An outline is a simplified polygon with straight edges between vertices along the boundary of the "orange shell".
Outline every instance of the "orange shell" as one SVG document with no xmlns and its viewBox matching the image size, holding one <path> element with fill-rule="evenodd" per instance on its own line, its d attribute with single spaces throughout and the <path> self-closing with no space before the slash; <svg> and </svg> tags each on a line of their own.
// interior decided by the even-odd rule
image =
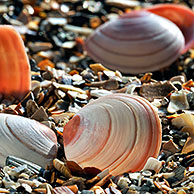
<svg viewBox="0 0 194 194">
<path fill-rule="evenodd" d="M 18 99 L 22 99 L 30 90 L 31 84 L 31 80 L 30 67 L 27 55 L 25 51 L 25 49 L 23 41 L 20 35 L 12 26 L 6 25 L 0 25 L 0 58 L 1 56 L 0 65 L 0 92 L 1 94 L 12 95 L 16 97 Z"/>
</svg>

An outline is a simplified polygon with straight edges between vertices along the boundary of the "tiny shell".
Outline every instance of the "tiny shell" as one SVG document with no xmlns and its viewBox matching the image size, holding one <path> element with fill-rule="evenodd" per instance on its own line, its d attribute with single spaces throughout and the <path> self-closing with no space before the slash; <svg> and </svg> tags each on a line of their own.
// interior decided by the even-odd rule
<svg viewBox="0 0 194 194">
<path fill-rule="evenodd" d="M 147 159 L 151 156 L 156 157 L 159 151 L 161 143 L 161 127 L 159 118 L 156 111 L 148 101 L 140 97 L 133 96 L 126 94 L 122 94 L 118 93 L 105 96 L 91 102 L 79 111 L 65 126 L 63 133 L 65 152 L 67 159 L 75 161 L 84 167 L 91 166 L 98 168 L 101 170 L 109 169 L 111 174 L 116 175 L 128 171 L 134 171 L 142 169 Z"/>
<path fill-rule="evenodd" d="M 143 169 L 144 170 L 153 170 L 158 173 L 159 171 L 162 167 L 162 162 L 152 157 L 149 157 Z"/>
<path fill-rule="evenodd" d="M 40 123 L 34 120 L 26 118 L 16 115 L 12 115 L 0 113 L 0 164 L 1 166 L 5 165 L 5 160 L 9 154 L 10 155 L 22 158 L 30 161 L 34 163 L 39 165 L 44 168 L 52 163 L 52 160 L 56 157 L 57 151 L 57 139 L 55 133 L 51 129 Z"/>
<path fill-rule="evenodd" d="M 170 98 L 170 102 L 167 108 L 167 111 L 170 113 L 174 113 L 179 110 L 183 110 L 191 108 L 190 107 L 187 99 L 187 94 L 189 93 L 185 90 L 181 90 L 179 91 L 175 91 L 175 92 L 171 94 Z"/>
</svg>

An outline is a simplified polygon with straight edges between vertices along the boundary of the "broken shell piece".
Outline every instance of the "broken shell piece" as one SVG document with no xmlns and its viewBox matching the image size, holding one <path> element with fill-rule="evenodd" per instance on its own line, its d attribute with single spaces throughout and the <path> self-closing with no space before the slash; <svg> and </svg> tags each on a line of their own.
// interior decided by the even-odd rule
<svg viewBox="0 0 194 194">
<path fill-rule="evenodd" d="M 162 81 L 158 82 L 154 83 L 155 82 L 147 83 L 143 84 L 140 88 L 140 92 L 139 90 L 140 95 L 147 99 L 147 100 L 152 101 L 157 98 L 157 99 L 159 98 L 160 99 L 165 97 L 171 92 L 176 89 L 175 88 L 174 86 L 171 82 L 167 81 Z"/>
<path fill-rule="evenodd" d="M 102 89 L 95 89 L 90 91 L 90 95 L 93 97 L 100 97 L 112 94 L 112 93 L 113 92 Z"/>
<path fill-rule="evenodd" d="M 179 90 L 181 91 L 176 91 L 171 94 L 170 98 L 170 102 L 167 108 L 167 111 L 170 113 L 174 113 L 179 110 L 183 110 L 188 109 L 190 108 L 187 98 L 188 91 L 184 90 Z"/>
<path fill-rule="evenodd" d="M 149 157 L 144 167 L 143 166 L 143 170 L 154 170 L 157 174 L 159 172 L 162 167 L 163 163 L 163 162 L 156 159 L 152 157 Z"/>
<path fill-rule="evenodd" d="M 91 64 L 90 67 L 95 73 L 96 74 L 100 71 L 101 72 L 105 71 L 109 71 L 109 69 L 108 69 L 101 64 L 99 63 L 94 63 L 96 64 Z"/>
<path fill-rule="evenodd" d="M 185 81 L 185 76 L 181 75 L 177 75 L 179 76 L 175 76 L 170 79 L 170 80 L 173 84 L 173 82 L 178 82 L 182 84 L 185 83 L 186 79 Z"/>
<path fill-rule="evenodd" d="M 159 151 L 161 143 L 161 127 L 159 118 L 156 111 L 148 101 L 143 98 L 126 94 L 117 93 L 105 96 L 93 101 L 92 101 L 79 111 L 67 124 L 64 128 L 63 135 L 64 140 L 65 152 L 67 159 L 75 161 L 84 167 L 92 166 L 102 170 L 109 168 L 111 174 L 116 175 L 129 171 L 134 171 L 142 169 L 147 159 L 151 156 L 156 157 Z"/>
<path fill-rule="evenodd" d="M 181 114 L 179 117 L 172 119 L 172 125 L 176 126 L 178 128 L 182 128 L 183 133 L 184 132 L 188 132 L 189 134 L 189 136 L 182 150 L 182 154 L 187 153 L 194 150 L 194 115 L 192 115 L 187 113 L 185 114 Z"/>
<path fill-rule="evenodd" d="M 177 144 L 174 143 L 172 139 L 168 140 L 170 141 L 164 143 L 162 147 L 163 149 L 164 150 L 168 152 L 170 152 L 174 154 L 175 153 L 180 151 L 180 150 Z"/>
<path fill-rule="evenodd" d="M 54 87 L 56 87 L 56 88 L 61 90 L 65 92 L 69 91 L 73 91 L 77 92 L 81 94 L 85 94 L 87 93 L 83 90 L 77 87 L 75 87 L 71 85 L 60 84 L 55 82 L 53 82 Z"/>
<path fill-rule="evenodd" d="M 94 191 L 95 194 L 100 194 L 98 193 L 102 194 L 105 194 L 105 191 L 101 188 L 103 187 L 98 186 L 94 186 L 94 188 L 93 186 L 91 190 Z"/>
<path fill-rule="evenodd" d="M 66 163 L 61 161 L 60 160 L 56 158 L 56 159 L 53 160 L 53 165 L 55 169 L 56 169 L 61 173 L 67 178 L 71 178 L 72 176 L 70 171 Z"/>
<path fill-rule="evenodd" d="M 126 188 L 131 184 L 131 182 L 129 178 L 125 177 L 120 177 L 117 183 L 117 184 L 121 189 Z"/>
<path fill-rule="evenodd" d="M 56 194 L 75 194 L 72 190 L 71 192 L 71 188 L 70 190 L 67 186 L 62 186 L 60 187 L 56 187 L 53 189 L 53 193 Z"/>
<path fill-rule="evenodd" d="M 44 168 L 52 163 L 52 160 L 56 157 L 57 151 L 57 139 L 55 133 L 51 129 L 40 123 L 34 120 L 15 115 L 12 115 L 0 113 L 0 164 L 1 166 L 5 165 L 5 161 L 8 155 L 11 155 L 25 159 L 26 159 L 34 163 L 39 165 Z"/>
</svg>

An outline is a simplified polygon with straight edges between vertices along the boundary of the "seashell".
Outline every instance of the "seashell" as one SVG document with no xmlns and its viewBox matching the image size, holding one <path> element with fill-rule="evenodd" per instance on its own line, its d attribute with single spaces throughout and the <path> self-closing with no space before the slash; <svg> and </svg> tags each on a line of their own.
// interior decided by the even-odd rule
<svg viewBox="0 0 194 194">
<path fill-rule="evenodd" d="M 57 153 L 57 139 L 55 133 L 51 129 L 44 125 L 34 120 L 26 118 L 16 115 L 12 115 L 0 113 L 0 152 L 0 165 L 4 167 L 6 158 L 10 155 L 22 158 L 39 165 L 44 168 L 48 165 L 52 165 L 52 160 L 56 157 Z"/>
<path fill-rule="evenodd" d="M 160 161 L 152 157 L 149 157 L 143 169 L 144 170 L 152 170 L 158 173 L 162 167 L 163 163 Z"/>
<path fill-rule="evenodd" d="M 53 193 L 56 194 L 75 194 L 71 189 L 66 186 L 59 186 L 61 187 L 56 187 L 53 189 Z"/>
<path fill-rule="evenodd" d="M 184 132 L 188 132 L 189 134 L 189 136 L 182 150 L 183 155 L 184 154 L 190 152 L 194 150 L 194 125 L 193 121 L 194 119 L 194 115 L 188 114 L 190 113 L 184 113 L 186 114 L 181 114 L 179 117 L 172 119 L 172 125 L 176 126 L 178 128 L 182 128 L 183 133 Z"/>
<path fill-rule="evenodd" d="M 171 94 L 170 98 L 170 102 L 167 108 L 167 111 L 170 113 L 175 113 L 176 111 L 188 109 L 190 108 L 189 103 L 187 99 L 187 97 L 188 91 L 186 90 L 179 90 L 181 91 L 176 91 Z"/>
<path fill-rule="evenodd" d="M 65 151 L 66 156 L 68 160 L 73 160 L 83 167 L 92 166 L 102 170 L 109 169 L 111 174 L 116 175 L 128 171 L 134 171 L 141 170 L 149 157 L 157 157 L 161 143 L 161 127 L 159 118 L 156 111 L 148 101 L 143 98 L 126 94 L 117 93 L 98 98 L 97 100 L 92 101 L 84 107 L 68 122 L 64 128 L 63 134 Z"/>
<path fill-rule="evenodd" d="M 64 175 L 66 178 L 71 178 L 72 176 L 70 171 L 66 163 L 63 162 L 56 158 L 56 159 L 53 160 L 53 164 L 54 168 Z"/>
<path fill-rule="evenodd" d="M 30 90 L 31 85 L 30 81 L 31 81 L 30 67 L 28 59 L 22 39 L 19 34 L 12 26 L 6 25 L 0 25 L 0 46 L 1 44 L 0 51 L 1 60 L 0 63 L 0 70 L 1 74 L 0 79 L 0 93 L 3 94 L 12 95 L 19 99 L 22 99 Z"/>
<path fill-rule="evenodd" d="M 163 17 L 166 18 L 176 24 L 179 28 L 183 34 L 185 39 L 185 44 L 184 48 L 181 53 L 184 53 L 190 49 L 194 44 L 194 12 L 190 9 L 185 6 L 181 5 L 173 4 L 161 4 L 157 5 L 147 8 L 147 12 L 148 11 Z"/>
<path fill-rule="evenodd" d="M 161 5 L 141 10 L 126 13 L 115 19 L 110 20 L 95 30 L 86 41 L 84 45 L 88 55 L 97 62 L 111 69 L 118 70 L 124 73 L 136 74 L 159 70 L 172 64 L 180 55 L 188 50 L 194 43 L 194 14 L 190 9 L 183 6 L 175 5 L 165 5 L 161 4 Z"/>
</svg>

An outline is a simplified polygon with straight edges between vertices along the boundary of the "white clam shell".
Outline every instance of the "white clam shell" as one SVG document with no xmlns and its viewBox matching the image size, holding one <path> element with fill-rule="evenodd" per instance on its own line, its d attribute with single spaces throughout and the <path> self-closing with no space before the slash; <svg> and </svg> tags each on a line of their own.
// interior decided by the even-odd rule
<svg viewBox="0 0 194 194">
<path fill-rule="evenodd" d="M 34 120 L 15 115 L 6 114 L 0 113 L 0 166 L 5 166 L 5 161 L 7 156 L 10 155 L 22 158 L 35 163 L 43 167 L 47 165 L 51 164 L 52 160 L 56 157 L 57 151 L 57 139 L 55 133 L 51 129 L 44 125 Z"/>
<path fill-rule="evenodd" d="M 125 94 L 112 94 L 100 98 L 91 102 L 77 113 L 64 128 L 64 139 L 65 153 L 68 160 L 74 160 L 84 167 L 93 166 L 103 170 L 108 169 L 115 175 L 128 171 L 132 171 L 141 170 L 149 157 L 157 157 L 161 143 L 161 127 L 159 118 L 157 113 L 149 102 L 142 98 Z"/>
<path fill-rule="evenodd" d="M 112 69 L 122 71 L 120 72 L 134 74 L 147 72 L 152 71 L 159 70 L 164 67 L 171 65 L 180 55 L 185 43 L 183 35 L 179 28 L 173 23 L 169 20 L 157 15 L 144 11 L 137 11 L 135 12 L 127 13 L 116 19 L 112 19 L 99 27 L 95 31 L 85 42 L 85 49 L 90 57 L 94 59 L 97 62 L 101 63 L 105 66 Z"/>
</svg>

